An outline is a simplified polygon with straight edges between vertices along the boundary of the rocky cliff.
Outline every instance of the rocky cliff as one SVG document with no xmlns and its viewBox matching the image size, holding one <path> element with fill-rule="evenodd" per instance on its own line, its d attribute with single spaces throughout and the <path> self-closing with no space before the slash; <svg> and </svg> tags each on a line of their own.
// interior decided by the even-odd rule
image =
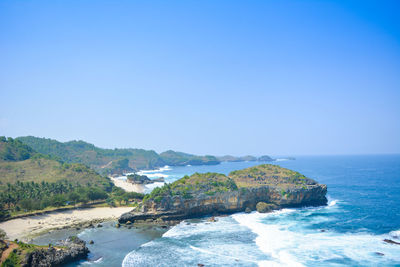
<svg viewBox="0 0 400 267">
<path fill-rule="evenodd" d="M 277 208 L 325 205 L 327 201 L 326 197 L 327 187 L 296 172 L 275 165 L 265 164 L 238 171 L 231 172 L 228 176 L 216 173 L 196 174 L 184 177 L 176 182 L 154 190 L 151 194 L 146 196 L 140 210 L 135 211 L 122 215 L 119 220 L 122 224 L 128 221 L 133 222 L 153 220 L 164 222 L 211 214 L 233 213 L 248 210 L 255 210 L 257 203 L 262 202 L 271 203 Z"/>
<path fill-rule="evenodd" d="M 87 258 L 89 251 L 84 241 L 76 237 L 71 237 L 64 241 L 62 241 L 57 247 L 50 246 L 48 247 L 38 246 L 21 242 L 3 242 L 6 246 L 3 253 L 7 253 L 7 258 L 3 261 L 1 266 L 9 266 L 38 267 L 60 266 L 76 261 Z"/>
<path fill-rule="evenodd" d="M 61 244 L 64 248 L 63 249 L 51 247 L 46 249 L 37 249 L 32 252 L 27 254 L 24 262 L 21 266 L 58 266 L 75 261 L 86 258 L 89 252 L 84 241 L 76 237 L 70 237 L 65 241 Z"/>
</svg>

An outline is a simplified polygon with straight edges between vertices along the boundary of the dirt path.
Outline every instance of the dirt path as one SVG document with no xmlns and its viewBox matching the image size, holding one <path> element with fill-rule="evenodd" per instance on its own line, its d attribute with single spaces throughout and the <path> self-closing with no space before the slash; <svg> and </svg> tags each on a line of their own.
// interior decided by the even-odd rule
<svg viewBox="0 0 400 267">
<path fill-rule="evenodd" d="M 11 243 L 7 249 L 2 253 L 0 263 L 2 263 L 7 259 L 9 255 L 14 249 L 18 247 L 18 245 L 14 243 Z"/>
</svg>

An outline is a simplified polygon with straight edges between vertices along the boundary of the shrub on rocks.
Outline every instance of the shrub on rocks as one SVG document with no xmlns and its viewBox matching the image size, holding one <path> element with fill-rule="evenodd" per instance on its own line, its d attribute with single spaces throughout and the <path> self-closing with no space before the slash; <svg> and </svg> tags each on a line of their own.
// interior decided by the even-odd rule
<svg viewBox="0 0 400 267">
<path fill-rule="evenodd" d="M 277 208 L 275 204 L 268 203 L 262 202 L 258 202 L 256 206 L 256 210 L 260 213 L 265 213 L 270 212 L 275 209 Z"/>
</svg>

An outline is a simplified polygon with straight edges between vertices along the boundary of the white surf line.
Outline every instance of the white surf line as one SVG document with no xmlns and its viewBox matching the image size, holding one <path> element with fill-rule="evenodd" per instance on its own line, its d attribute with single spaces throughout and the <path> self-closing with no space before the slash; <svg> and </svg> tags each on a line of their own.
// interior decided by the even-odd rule
<svg viewBox="0 0 400 267">
<path fill-rule="evenodd" d="M 254 263 L 258 264 L 259 263 L 258 261 L 254 261 L 240 258 L 236 257 L 234 257 L 222 254 L 215 253 L 207 250 L 203 249 L 190 245 L 189 245 L 191 249 L 204 253 L 212 255 L 221 256 L 227 258 L 233 259 L 237 261 L 242 261 Z"/>
</svg>

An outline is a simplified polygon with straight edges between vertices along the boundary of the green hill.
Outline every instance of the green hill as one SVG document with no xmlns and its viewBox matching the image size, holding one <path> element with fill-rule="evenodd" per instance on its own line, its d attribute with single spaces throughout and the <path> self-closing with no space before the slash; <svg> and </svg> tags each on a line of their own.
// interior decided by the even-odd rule
<svg viewBox="0 0 400 267">
<path fill-rule="evenodd" d="M 0 161 L 9 161 L 24 160 L 29 158 L 35 154 L 36 153 L 32 148 L 17 140 L 11 138 L 7 138 L 1 135 L 0 140 Z"/>
<path fill-rule="evenodd" d="M 78 141 L 60 142 L 56 140 L 29 136 L 16 138 L 21 142 L 28 145 L 40 153 L 61 159 L 63 161 L 71 163 L 81 163 L 86 165 L 103 174 L 120 174 L 124 172 L 129 172 L 144 169 L 153 169 L 167 165 L 174 166 L 213 164 L 221 163 L 214 156 L 198 156 L 169 150 L 158 155 L 154 150 L 134 149 L 130 148 L 126 149 L 107 149 L 99 148 L 83 141 Z"/>
<path fill-rule="evenodd" d="M 69 202 L 77 203 L 80 202 L 87 202 L 99 199 L 106 199 L 112 188 L 112 183 L 108 178 L 100 175 L 85 165 L 78 163 L 68 164 L 54 159 L 49 156 L 38 153 L 28 146 L 17 140 L 10 138 L 0 137 L 0 220 L 6 216 L 10 212 L 26 211 L 43 209 L 49 206 L 62 206 Z"/>
<path fill-rule="evenodd" d="M 171 151 L 173 150 L 168 150 L 168 151 L 161 153 L 160 156 L 164 162 L 168 165 L 173 166 L 197 165 L 212 165 L 219 164 L 220 162 L 216 157 L 207 155 L 205 156 L 198 156 L 181 152 Z"/>
</svg>

